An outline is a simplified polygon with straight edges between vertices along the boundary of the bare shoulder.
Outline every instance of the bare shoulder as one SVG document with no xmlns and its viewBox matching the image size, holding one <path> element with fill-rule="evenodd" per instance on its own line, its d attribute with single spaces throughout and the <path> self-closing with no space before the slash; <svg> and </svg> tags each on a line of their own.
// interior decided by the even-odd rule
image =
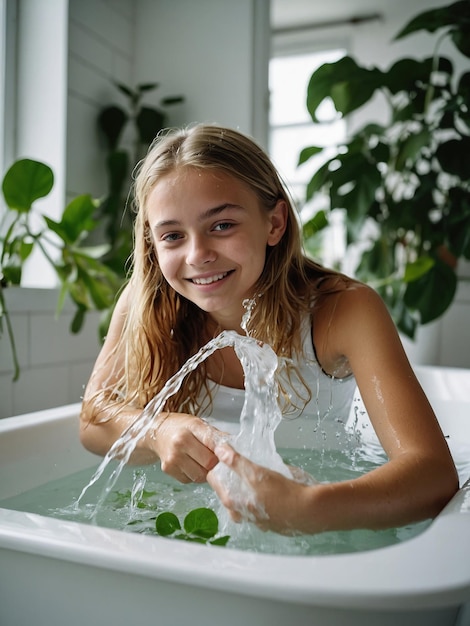
<svg viewBox="0 0 470 626">
<path fill-rule="evenodd" d="M 322 294 L 319 305 L 315 307 L 313 317 L 313 327 L 314 341 L 319 359 L 328 372 L 337 367 L 338 363 L 348 363 L 350 370 L 354 361 L 367 354 L 372 355 L 380 351 L 383 356 L 385 351 L 402 349 L 396 328 L 380 295 L 368 285 L 354 281 L 346 281 L 334 291 Z"/>
</svg>

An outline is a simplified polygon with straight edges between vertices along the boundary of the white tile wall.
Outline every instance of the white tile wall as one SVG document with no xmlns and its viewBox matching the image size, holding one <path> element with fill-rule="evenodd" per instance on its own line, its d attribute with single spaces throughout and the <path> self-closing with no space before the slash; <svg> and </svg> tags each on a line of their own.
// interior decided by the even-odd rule
<svg viewBox="0 0 470 626">
<path fill-rule="evenodd" d="M 470 278 L 466 276 L 459 282 L 455 300 L 452 306 L 444 316 L 441 333 L 440 360 L 442 365 L 447 365 L 458 367 L 470 368 Z"/>
<path fill-rule="evenodd" d="M 69 0 L 69 53 L 68 68 L 66 184 L 68 199 L 87 192 L 97 197 L 106 193 L 107 187 L 104 150 L 100 144 L 96 124 L 98 112 L 104 105 L 119 101 L 119 94 L 112 84 L 112 79 L 132 85 L 134 57 L 135 17 L 136 5 L 135 0 Z M 99 313 L 88 314 L 84 330 L 74 336 L 68 331 L 74 308 L 70 306 L 56 319 L 55 314 L 57 291 L 45 289 L 10 289 L 6 297 L 12 321 L 21 371 L 19 380 L 12 383 L 13 371 L 10 348 L 5 332 L 0 341 L 0 418 L 79 401 L 99 350 L 98 331 Z"/>
<path fill-rule="evenodd" d="M 49 408 L 80 401 L 87 381 L 100 348 L 98 333 L 99 313 L 95 312 L 88 314 L 84 327 L 78 335 L 70 334 L 69 327 L 74 311 L 71 305 L 56 319 L 55 314 L 57 291 L 44 289 L 12 289 L 6 293 L 7 307 L 11 317 L 20 365 L 20 378 L 14 383 L 12 379 L 13 373 L 10 345 L 5 334 L 0 340 L 0 418 L 31 411 Z"/>
<path fill-rule="evenodd" d="M 106 152 L 97 128 L 97 118 L 101 109 L 109 104 L 125 105 L 125 101 L 113 84 L 114 80 L 133 86 L 135 20 L 136 3 L 132 0 L 69 0 L 69 44 L 68 89 L 67 154 L 66 184 L 68 198 L 83 193 L 90 193 L 96 197 L 102 197 L 107 191 L 107 176 L 105 166 Z"/>
</svg>

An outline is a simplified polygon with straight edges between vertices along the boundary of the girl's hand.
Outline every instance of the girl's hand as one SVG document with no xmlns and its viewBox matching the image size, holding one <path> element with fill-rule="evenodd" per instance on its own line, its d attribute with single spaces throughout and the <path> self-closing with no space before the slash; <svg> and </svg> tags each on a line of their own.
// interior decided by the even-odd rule
<svg viewBox="0 0 470 626">
<path fill-rule="evenodd" d="M 229 444 L 221 443 L 214 450 L 219 460 L 236 473 L 248 486 L 255 496 L 254 500 L 241 499 L 239 493 L 229 493 L 225 484 L 222 484 L 216 472 L 208 472 L 207 481 L 217 494 L 223 505 L 227 508 L 232 519 L 236 522 L 247 520 L 252 521 L 262 530 L 270 530 L 284 534 L 291 534 L 300 530 L 300 518 L 304 509 L 303 505 L 307 490 L 312 488 L 286 478 L 281 474 L 258 465 L 254 463 L 234 450 Z"/>
<path fill-rule="evenodd" d="M 199 483 L 205 482 L 207 474 L 219 461 L 213 451 L 222 434 L 215 428 L 209 425 L 200 418 L 188 414 L 170 413 L 161 418 L 156 427 L 150 435 L 149 446 L 159 455 L 162 470 L 182 483 L 194 482 Z"/>
</svg>

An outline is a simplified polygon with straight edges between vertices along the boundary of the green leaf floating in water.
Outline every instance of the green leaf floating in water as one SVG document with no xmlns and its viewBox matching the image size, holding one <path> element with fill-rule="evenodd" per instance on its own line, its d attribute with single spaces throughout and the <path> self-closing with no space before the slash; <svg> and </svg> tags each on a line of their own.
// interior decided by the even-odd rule
<svg viewBox="0 0 470 626">
<path fill-rule="evenodd" d="M 218 519 L 215 513 L 211 509 L 205 508 L 197 508 L 188 513 L 184 520 L 184 528 L 186 533 L 198 536 L 206 539 L 214 537 L 218 531 Z"/>
<path fill-rule="evenodd" d="M 174 513 L 170 512 L 163 512 L 157 516 L 156 521 L 156 530 L 159 535 L 163 536 L 167 536 L 171 535 L 177 531 L 182 529 L 179 521 L 177 517 Z"/>
<path fill-rule="evenodd" d="M 191 511 L 185 516 L 183 524 L 184 532 L 178 532 L 183 529 L 177 516 L 171 512 L 164 512 L 159 514 L 156 519 L 155 526 L 157 534 L 166 537 L 172 536 L 173 538 L 192 542 L 203 543 L 209 543 L 212 545 L 225 546 L 231 537 L 227 536 L 216 537 L 219 525 L 217 516 L 213 510 L 202 507 Z"/>
</svg>

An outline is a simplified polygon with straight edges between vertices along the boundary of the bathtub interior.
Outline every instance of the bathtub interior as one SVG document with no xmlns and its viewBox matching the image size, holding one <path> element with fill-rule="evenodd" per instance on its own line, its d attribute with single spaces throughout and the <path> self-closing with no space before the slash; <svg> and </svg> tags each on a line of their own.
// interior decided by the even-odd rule
<svg viewBox="0 0 470 626">
<path fill-rule="evenodd" d="M 224 549 L 227 566 L 220 566 L 220 552 L 215 556 L 208 551 L 221 549 L 191 545 L 174 547 L 175 542 L 144 537 L 57 520 L 0 509 L 0 548 L 3 541 L 23 551 L 28 549 L 54 556 L 68 552 L 70 558 L 118 568 L 159 577 L 163 573 L 179 581 L 192 580 L 196 571 L 200 584 L 212 585 L 216 588 L 238 589 L 244 593 L 259 593 L 267 597 L 284 597 L 291 601 L 331 603 L 347 606 L 368 602 L 394 609 L 399 596 L 404 606 L 425 607 L 452 603 L 460 604 L 470 596 L 470 549 L 466 540 L 470 527 L 470 485 L 461 490 L 428 531 L 403 545 L 387 549 L 321 559 L 321 566 L 315 558 L 302 560 L 305 576 L 294 588 L 291 581 L 298 578 L 299 557 L 283 557 L 282 565 L 273 567 L 272 555 L 247 555 L 236 550 Z M 50 481 L 80 471 L 95 468 L 100 459 L 82 448 L 78 441 L 78 417 L 80 406 L 76 404 L 0 421 L 0 465 L 3 478 L 0 482 L 0 501 Z M 470 371 L 444 368 L 417 368 L 417 374 L 435 410 L 452 452 L 470 461 Z M 443 577 L 441 569 L 448 558 L 453 565 Z M 175 549 L 181 561 L 175 564 Z M 407 559 L 408 567 L 403 569 L 403 559 Z"/>
<path fill-rule="evenodd" d="M 82 470 L 95 468 L 100 458 L 84 449 L 79 443 L 78 434 L 80 403 L 69 405 L 0 420 L 0 466 L 7 472 L 8 480 L 0 480 L 0 500 L 11 497 L 49 481 L 69 475 Z M 434 409 L 451 451 L 458 464 L 462 485 L 470 476 L 470 369 L 417 366 L 415 371 Z M 278 429 L 276 440 L 277 445 L 286 448 L 298 446 L 297 435 L 290 435 L 291 428 L 282 429 L 282 423 Z M 363 424 L 355 425 L 365 443 L 379 445 L 374 432 L 365 415 Z M 325 447 L 338 445 L 338 438 L 333 435 L 325 442 Z M 353 410 L 349 421 L 353 422 Z"/>
<path fill-rule="evenodd" d="M 78 417 L 81 406 L 77 403 L 65 406 L 0 420 L 0 464 L 7 479 L 0 481 L 0 501 L 56 479 L 61 478 L 82 470 L 95 468 L 100 458 L 84 449 L 79 443 L 78 432 Z M 457 463 L 462 485 L 470 476 L 470 370 L 423 366 L 414 369 L 434 409 L 453 456 Z M 275 442 L 284 448 L 295 447 L 297 439 L 289 440 L 289 429 L 283 430 L 281 426 Z M 365 416 L 365 426 L 355 426 L 361 430 L 361 438 L 372 445 L 379 444 Z M 337 445 L 337 437 L 325 444 Z"/>
</svg>

